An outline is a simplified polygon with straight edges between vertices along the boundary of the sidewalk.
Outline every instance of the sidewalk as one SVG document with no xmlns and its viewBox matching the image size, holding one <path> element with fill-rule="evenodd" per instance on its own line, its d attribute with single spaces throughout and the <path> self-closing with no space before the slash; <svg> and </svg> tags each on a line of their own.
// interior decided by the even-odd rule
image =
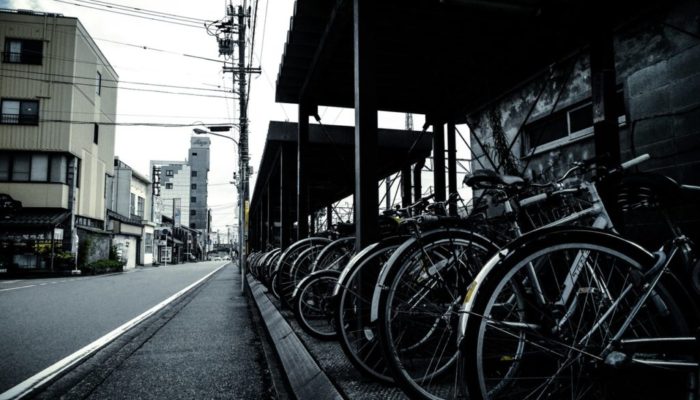
<svg viewBox="0 0 700 400">
<path fill-rule="evenodd" d="M 247 300 L 241 291 L 240 276 L 236 267 L 230 264 L 210 279 L 148 321 L 108 346 L 86 362 L 39 394 L 37 398 L 54 398 L 60 396 L 67 398 L 112 399 L 192 399 L 196 398 L 247 399 L 267 399 L 275 397 L 258 332 L 253 325 Z"/>
</svg>

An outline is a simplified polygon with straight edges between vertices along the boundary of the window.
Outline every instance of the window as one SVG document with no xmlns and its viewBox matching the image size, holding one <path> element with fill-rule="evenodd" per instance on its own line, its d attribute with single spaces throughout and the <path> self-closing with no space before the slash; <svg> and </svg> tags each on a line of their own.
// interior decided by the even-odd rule
<svg viewBox="0 0 700 400">
<path fill-rule="evenodd" d="M 65 155 L 51 155 L 50 168 L 49 179 L 51 182 L 66 183 L 67 181 L 67 161 Z"/>
<path fill-rule="evenodd" d="M 196 211 L 195 209 L 191 209 L 190 212 L 190 216 L 196 216 Z"/>
<path fill-rule="evenodd" d="M 2 99 L 0 123 L 5 124 L 32 125 L 38 125 L 38 114 L 39 102 L 35 100 L 16 100 Z"/>
<path fill-rule="evenodd" d="M 166 183 L 165 185 L 165 189 L 171 189 L 173 188 L 173 184 L 171 183 Z"/>
<path fill-rule="evenodd" d="M 29 181 L 31 159 L 30 155 L 26 154 L 19 154 L 14 156 L 12 167 L 12 181 Z"/>
<path fill-rule="evenodd" d="M 192 190 L 196 190 L 197 188 L 197 184 L 191 184 L 191 188 Z"/>
<path fill-rule="evenodd" d="M 136 215 L 136 197 L 134 193 L 130 193 L 130 214 L 131 216 Z"/>
<path fill-rule="evenodd" d="M 196 156 L 199 154 L 196 152 L 192 152 L 192 156 Z"/>
<path fill-rule="evenodd" d="M 10 175 L 10 168 L 11 158 L 9 155 L 5 154 L 0 154 L 0 181 L 9 181 Z"/>
<path fill-rule="evenodd" d="M 197 198 L 194 196 L 192 196 L 191 199 L 191 203 L 196 203 Z"/>
<path fill-rule="evenodd" d="M 66 183 L 67 177 L 67 169 L 66 156 L 62 154 L 40 153 L 29 154 L 27 153 L 8 153 L 0 153 L 0 181 L 41 182 Z"/>
<path fill-rule="evenodd" d="M 80 188 L 81 176 L 81 159 L 77 159 L 76 172 L 75 171 L 76 181 L 76 187 L 79 188 Z"/>
<path fill-rule="evenodd" d="M 173 170 L 167 170 L 165 171 L 166 175 L 167 176 L 171 176 L 172 178 L 173 174 Z"/>
<path fill-rule="evenodd" d="M 144 253 L 147 254 L 152 254 L 153 252 L 153 234 L 149 233 L 145 233 L 144 238 Z"/>
<path fill-rule="evenodd" d="M 197 177 L 197 171 L 193 170 L 192 172 L 191 170 L 191 177 Z"/>
<path fill-rule="evenodd" d="M 102 74 L 98 71 L 96 73 L 96 84 L 95 82 L 96 88 L 96 94 L 99 95 L 101 94 Z"/>
<path fill-rule="evenodd" d="M 42 65 L 43 42 L 39 40 L 33 40 L 6 38 L 3 56 L 3 62 L 8 63 Z"/>
<path fill-rule="evenodd" d="M 190 228 L 192 229 L 196 229 L 196 223 L 190 223 Z"/>
<path fill-rule="evenodd" d="M 37 182 L 46 182 L 48 179 L 49 157 L 48 154 L 34 154 L 32 156 L 31 167 L 30 180 Z"/>
<path fill-rule="evenodd" d="M 98 124 L 94 124 L 93 135 L 93 140 L 94 144 L 98 144 L 99 140 L 99 126 Z"/>
<path fill-rule="evenodd" d="M 526 126 L 524 132 L 524 153 L 529 156 L 536 150 L 548 150 L 565 144 L 570 141 L 585 137 L 593 133 L 593 108 L 591 100 L 570 106 L 531 123 Z M 620 89 L 617 93 L 616 105 L 619 124 L 625 123 L 624 94 Z"/>
<path fill-rule="evenodd" d="M 145 204 L 145 200 L 144 198 L 139 196 L 137 199 L 137 210 L 136 215 L 137 215 L 143 219 L 144 215 Z"/>
</svg>

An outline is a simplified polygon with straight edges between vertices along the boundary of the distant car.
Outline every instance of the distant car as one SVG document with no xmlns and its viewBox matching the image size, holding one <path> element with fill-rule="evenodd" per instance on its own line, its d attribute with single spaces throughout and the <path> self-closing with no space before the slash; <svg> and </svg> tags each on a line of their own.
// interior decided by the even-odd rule
<svg viewBox="0 0 700 400">
<path fill-rule="evenodd" d="M 216 261 L 222 261 L 222 258 L 218 256 L 215 257 L 211 260 Z"/>
<path fill-rule="evenodd" d="M 223 260 L 230 261 L 231 259 L 231 257 L 227 255 L 228 256 L 224 256 L 223 259 Z"/>
</svg>

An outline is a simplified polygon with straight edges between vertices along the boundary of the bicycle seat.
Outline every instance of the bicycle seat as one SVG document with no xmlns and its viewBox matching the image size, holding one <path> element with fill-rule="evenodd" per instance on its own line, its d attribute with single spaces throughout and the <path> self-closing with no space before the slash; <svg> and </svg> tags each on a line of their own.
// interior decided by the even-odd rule
<svg viewBox="0 0 700 400">
<path fill-rule="evenodd" d="M 492 170 L 480 169 L 474 171 L 465 177 L 463 183 L 475 189 L 484 189 L 493 188 L 499 186 L 506 186 L 515 189 L 519 189 L 525 186 L 525 182 L 523 178 L 516 176 L 499 174 Z"/>
</svg>

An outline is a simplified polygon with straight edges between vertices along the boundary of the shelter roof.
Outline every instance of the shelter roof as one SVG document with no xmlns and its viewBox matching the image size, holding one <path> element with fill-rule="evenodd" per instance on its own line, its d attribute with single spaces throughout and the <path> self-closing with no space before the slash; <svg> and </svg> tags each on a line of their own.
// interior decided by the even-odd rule
<svg viewBox="0 0 700 400">
<path fill-rule="evenodd" d="M 310 190 L 310 209 L 316 209 L 329 205 L 354 193 L 354 141 L 355 127 L 311 124 L 309 128 L 308 179 Z M 381 179 L 430 155 L 432 147 L 432 133 L 389 129 L 378 129 L 378 155 L 377 166 Z M 253 209 L 257 206 L 264 187 L 269 184 L 274 187 L 279 187 L 281 150 L 283 146 L 291 146 L 296 152 L 298 123 L 271 121 L 269 125 L 268 134 L 253 193 Z M 290 171 L 296 178 L 296 170 Z"/>
<path fill-rule="evenodd" d="M 379 110 L 427 114 L 441 120 L 455 120 L 499 97 L 516 86 L 547 70 L 550 65 L 584 48 L 599 31 L 603 19 L 614 27 L 636 15 L 667 3 L 659 0 L 619 0 L 615 2 L 570 0 L 372 0 L 376 22 L 373 34 L 374 58 L 373 65 L 376 76 L 376 102 Z M 319 106 L 354 107 L 352 0 L 296 0 L 277 80 L 276 97 L 277 102 L 299 103 L 302 97 Z"/>
</svg>

